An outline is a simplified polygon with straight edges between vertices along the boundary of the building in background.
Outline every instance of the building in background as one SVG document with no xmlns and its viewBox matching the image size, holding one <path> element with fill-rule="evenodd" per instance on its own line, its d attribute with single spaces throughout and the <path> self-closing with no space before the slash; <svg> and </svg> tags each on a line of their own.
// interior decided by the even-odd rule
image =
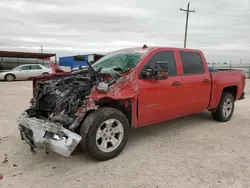
<svg viewBox="0 0 250 188">
<path fill-rule="evenodd" d="M 70 67 L 71 69 L 81 66 L 88 66 L 87 62 L 86 62 L 87 60 L 90 64 L 92 64 L 104 56 L 105 55 L 99 54 L 85 54 L 87 55 L 71 56 L 63 57 L 59 57 L 59 66 Z M 77 58 L 80 56 L 82 58 Z M 82 60 L 84 58 L 86 61 Z"/>
<path fill-rule="evenodd" d="M 56 62 L 56 55 L 57 54 L 45 53 L 40 53 L 26 52 L 22 52 L 4 51 L 0 51 L 0 70 L 9 70 L 14 68 L 20 65 L 27 64 L 39 64 L 49 67 L 51 62 Z M 55 58 L 51 58 L 54 57 L 55 57 Z"/>
</svg>

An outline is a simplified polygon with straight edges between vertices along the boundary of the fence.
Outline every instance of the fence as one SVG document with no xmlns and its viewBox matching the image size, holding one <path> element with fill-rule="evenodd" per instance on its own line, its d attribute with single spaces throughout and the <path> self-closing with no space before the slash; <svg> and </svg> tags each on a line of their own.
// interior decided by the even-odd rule
<svg viewBox="0 0 250 188">
<path fill-rule="evenodd" d="M 244 71 L 247 78 L 250 78 L 250 64 L 209 64 L 208 66 L 213 68 L 222 69 L 233 69 L 242 70 Z"/>
</svg>

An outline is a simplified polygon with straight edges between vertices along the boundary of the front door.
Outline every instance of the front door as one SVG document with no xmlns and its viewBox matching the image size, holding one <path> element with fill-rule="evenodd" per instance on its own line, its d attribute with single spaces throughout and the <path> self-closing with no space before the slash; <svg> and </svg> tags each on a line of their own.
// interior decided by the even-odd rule
<svg viewBox="0 0 250 188">
<path fill-rule="evenodd" d="M 20 67 L 20 68 L 16 73 L 15 71 L 15 75 L 17 79 L 24 80 L 30 77 L 31 77 L 30 66 L 31 65 L 24 65 Z"/>
<path fill-rule="evenodd" d="M 180 90 L 181 76 L 177 76 L 177 69 L 174 52 L 172 51 L 162 50 L 164 51 L 155 52 L 149 60 L 145 65 L 142 71 L 148 68 L 154 69 L 156 65 L 156 62 L 161 61 L 161 62 L 165 61 L 168 65 L 168 78 L 164 80 L 149 79 L 140 77 L 138 80 L 139 93 L 138 94 L 138 126 L 142 126 L 163 121 L 174 118 L 174 117 L 178 116 L 178 113 L 180 105 L 180 97 L 181 99 Z"/>
</svg>

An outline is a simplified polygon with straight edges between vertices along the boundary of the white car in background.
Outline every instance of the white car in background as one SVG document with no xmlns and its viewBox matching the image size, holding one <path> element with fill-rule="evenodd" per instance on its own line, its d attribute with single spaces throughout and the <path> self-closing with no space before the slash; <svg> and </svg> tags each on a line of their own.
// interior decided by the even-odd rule
<svg viewBox="0 0 250 188">
<path fill-rule="evenodd" d="M 14 69 L 7 71 L 0 72 L 0 80 L 10 81 L 17 80 L 27 80 L 31 78 L 31 77 L 38 76 L 44 74 L 50 74 L 52 73 L 52 69 L 39 64 L 25 64 L 14 68 Z"/>
</svg>

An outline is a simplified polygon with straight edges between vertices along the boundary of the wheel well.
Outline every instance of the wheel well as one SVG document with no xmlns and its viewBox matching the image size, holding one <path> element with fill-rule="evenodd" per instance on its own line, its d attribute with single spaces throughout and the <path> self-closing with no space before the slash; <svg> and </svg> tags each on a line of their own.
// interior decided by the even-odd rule
<svg viewBox="0 0 250 188">
<path fill-rule="evenodd" d="M 129 122 L 131 122 L 132 112 L 131 103 L 130 99 L 119 100 L 115 100 L 110 98 L 104 98 L 102 99 L 96 103 L 99 107 L 111 107 L 116 109 L 124 113 L 126 117 L 127 117 Z"/>
<path fill-rule="evenodd" d="M 9 73 L 5 75 L 4 78 L 6 80 L 7 75 L 13 75 L 15 80 L 16 78 L 16 76 L 14 74 L 10 73 Z"/>
<path fill-rule="evenodd" d="M 41 74 L 45 75 L 43 74 L 50 74 L 47 72 L 45 72 Z"/>
<path fill-rule="evenodd" d="M 131 127 L 132 110 L 131 106 L 131 102 L 130 99 L 120 100 L 116 100 L 109 98 L 104 98 L 96 102 L 96 105 L 100 107 L 111 107 L 116 109 L 124 113 L 125 116 L 127 117 Z M 81 132 L 80 131 L 81 126 L 83 122 L 89 114 L 90 114 L 95 110 L 90 110 L 88 111 L 87 111 L 84 117 L 81 121 L 80 126 L 77 127 L 75 131 L 77 133 Z"/>
<path fill-rule="evenodd" d="M 224 88 L 222 92 L 224 92 L 229 93 L 233 95 L 234 99 L 236 99 L 237 91 L 237 86 L 231 86 Z"/>
</svg>

